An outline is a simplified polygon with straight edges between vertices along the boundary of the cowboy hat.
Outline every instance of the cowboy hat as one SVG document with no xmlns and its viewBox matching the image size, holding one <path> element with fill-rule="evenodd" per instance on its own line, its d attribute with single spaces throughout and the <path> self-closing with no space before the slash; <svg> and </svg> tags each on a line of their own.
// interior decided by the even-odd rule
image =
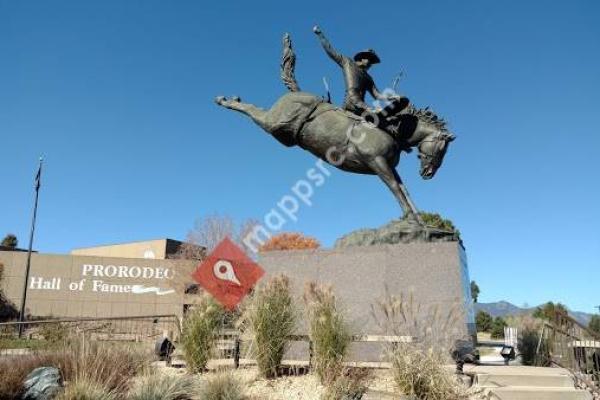
<svg viewBox="0 0 600 400">
<path fill-rule="evenodd" d="M 359 52 L 354 55 L 354 59 L 355 61 L 359 61 L 363 59 L 367 59 L 369 60 L 371 64 L 375 64 L 380 63 L 380 59 L 379 58 L 373 49 L 367 49 Z"/>
</svg>

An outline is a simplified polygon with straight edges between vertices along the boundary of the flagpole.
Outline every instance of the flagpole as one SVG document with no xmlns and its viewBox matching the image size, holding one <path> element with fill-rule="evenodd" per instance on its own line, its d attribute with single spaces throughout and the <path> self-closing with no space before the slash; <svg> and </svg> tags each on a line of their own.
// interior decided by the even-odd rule
<svg viewBox="0 0 600 400">
<path fill-rule="evenodd" d="M 35 184 L 35 197 L 32 220 L 30 232 L 29 242 L 26 266 L 21 302 L 19 317 L 19 328 L 18 333 L 20 339 L 23 334 L 25 324 L 22 323 L 25 321 L 26 299 L 29 279 L 31 260 L 32 249 L 35 229 L 40 185 L 43 160 L 40 156 L 38 170 L 36 175 Z"/>
</svg>

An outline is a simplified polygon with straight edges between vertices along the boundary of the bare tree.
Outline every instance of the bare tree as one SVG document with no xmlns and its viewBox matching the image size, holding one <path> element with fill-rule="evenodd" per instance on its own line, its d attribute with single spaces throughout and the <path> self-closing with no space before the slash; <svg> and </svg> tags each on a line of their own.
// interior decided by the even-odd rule
<svg viewBox="0 0 600 400">
<path fill-rule="evenodd" d="M 247 249 L 243 242 L 243 238 L 257 223 L 252 220 L 248 220 L 238 225 L 231 217 L 214 214 L 198 219 L 195 223 L 193 228 L 188 232 L 185 242 L 171 258 L 181 260 L 177 267 L 177 272 L 172 283 L 178 289 L 184 288 L 187 292 L 193 292 L 195 284 L 191 278 L 192 274 L 198 266 L 198 262 L 192 262 L 191 260 L 201 261 L 226 237 L 228 237 L 248 253 Z"/>
<path fill-rule="evenodd" d="M 194 226 L 188 233 L 186 239 L 186 243 L 182 245 L 180 251 L 172 258 L 199 259 L 203 259 L 205 255 L 209 254 L 224 238 L 228 237 L 246 251 L 248 250 L 243 242 L 244 237 L 256 226 L 257 222 L 253 220 L 247 220 L 238 225 L 231 217 L 214 214 L 199 219 L 195 222 Z"/>
</svg>

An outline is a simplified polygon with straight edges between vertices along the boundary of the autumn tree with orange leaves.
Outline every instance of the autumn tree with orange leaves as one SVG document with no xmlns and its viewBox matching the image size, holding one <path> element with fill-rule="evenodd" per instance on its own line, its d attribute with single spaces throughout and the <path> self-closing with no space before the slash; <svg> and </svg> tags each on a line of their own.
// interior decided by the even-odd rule
<svg viewBox="0 0 600 400">
<path fill-rule="evenodd" d="M 261 246 L 260 251 L 263 252 L 278 250 L 293 250 L 316 249 L 321 246 L 319 242 L 315 238 L 304 235 L 300 233 L 281 233 L 273 236 Z"/>
</svg>

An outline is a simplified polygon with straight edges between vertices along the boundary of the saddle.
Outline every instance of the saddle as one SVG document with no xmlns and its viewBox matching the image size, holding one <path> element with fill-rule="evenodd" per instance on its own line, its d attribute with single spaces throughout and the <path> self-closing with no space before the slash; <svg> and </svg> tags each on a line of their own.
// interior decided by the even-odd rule
<svg viewBox="0 0 600 400">
<path fill-rule="evenodd" d="M 394 99 L 384 108 L 375 110 L 374 115 L 373 116 L 369 115 L 365 118 L 346 110 L 342 110 L 348 117 L 357 121 L 366 122 L 374 124 L 377 122 L 377 127 L 390 135 L 396 140 L 400 140 L 400 115 L 407 109 L 410 104 L 409 98 L 403 96 Z"/>
</svg>

